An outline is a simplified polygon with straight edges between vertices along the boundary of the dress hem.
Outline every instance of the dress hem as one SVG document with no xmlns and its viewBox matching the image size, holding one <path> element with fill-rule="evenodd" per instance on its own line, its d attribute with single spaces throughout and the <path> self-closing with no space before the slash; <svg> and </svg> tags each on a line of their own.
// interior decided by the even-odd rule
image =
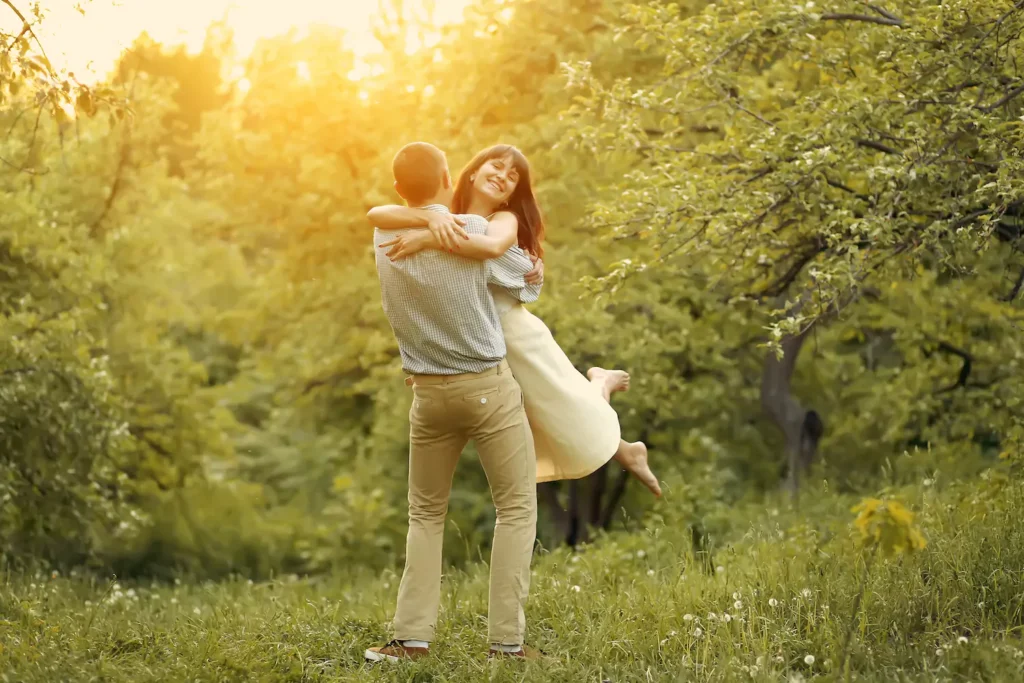
<svg viewBox="0 0 1024 683">
<path fill-rule="evenodd" d="M 614 456 L 617 451 L 617 446 L 616 450 L 602 462 L 591 468 L 579 471 L 579 473 L 565 474 L 560 472 L 555 474 L 542 476 L 538 475 L 536 479 L 536 483 L 548 483 L 554 481 L 571 480 L 575 480 L 583 478 L 592 474 L 608 463 Z"/>
</svg>

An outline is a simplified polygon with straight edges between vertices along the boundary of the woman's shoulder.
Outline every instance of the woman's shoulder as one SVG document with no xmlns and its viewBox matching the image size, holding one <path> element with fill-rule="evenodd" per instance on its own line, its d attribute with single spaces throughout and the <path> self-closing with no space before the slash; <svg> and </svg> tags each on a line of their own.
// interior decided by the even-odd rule
<svg viewBox="0 0 1024 683">
<path fill-rule="evenodd" d="M 510 221 L 517 224 L 518 222 L 518 218 L 515 213 L 509 210 L 500 210 L 491 214 L 486 218 L 490 221 L 501 220 Z"/>
</svg>

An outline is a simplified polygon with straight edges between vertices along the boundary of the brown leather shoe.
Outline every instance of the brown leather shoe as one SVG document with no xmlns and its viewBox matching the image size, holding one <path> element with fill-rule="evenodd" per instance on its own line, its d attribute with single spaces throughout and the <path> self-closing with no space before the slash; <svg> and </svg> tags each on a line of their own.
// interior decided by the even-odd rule
<svg viewBox="0 0 1024 683">
<path fill-rule="evenodd" d="M 407 647 L 397 640 L 393 640 L 383 646 L 370 648 L 365 651 L 364 656 L 367 661 L 374 662 L 389 661 L 393 662 L 417 660 L 429 654 L 429 649 L 422 647 Z"/>
<path fill-rule="evenodd" d="M 537 660 L 546 657 L 545 653 L 529 646 L 523 645 L 517 652 L 506 652 L 492 647 L 489 651 L 488 655 L 488 659 L 503 658 L 512 658 L 528 660 Z"/>
</svg>

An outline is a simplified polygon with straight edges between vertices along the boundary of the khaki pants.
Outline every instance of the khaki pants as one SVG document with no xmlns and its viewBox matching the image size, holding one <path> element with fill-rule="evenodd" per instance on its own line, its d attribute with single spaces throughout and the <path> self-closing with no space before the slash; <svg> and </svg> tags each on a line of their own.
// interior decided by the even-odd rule
<svg viewBox="0 0 1024 683">
<path fill-rule="evenodd" d="M 440 598 L 443 532 L 453 475 L 462 450 L 469 440 L 474 440 L 488 481 L 497 515 L 491 556 L 488 623 L 490 643 L 523 644 L 525 632 L 524 603 L 528 594 L 537 516 L 535 455 L 532 435 L 525 413 L 521 391 L 504 360 L 497 367 L 481 373 L 450 376 L 416 376 L 411 379 L 414 397 L 410 415 L 409 525 L 406 564 L 399 591 L 394 627 L 396 639 L 433 641 Z"/>
</svg>

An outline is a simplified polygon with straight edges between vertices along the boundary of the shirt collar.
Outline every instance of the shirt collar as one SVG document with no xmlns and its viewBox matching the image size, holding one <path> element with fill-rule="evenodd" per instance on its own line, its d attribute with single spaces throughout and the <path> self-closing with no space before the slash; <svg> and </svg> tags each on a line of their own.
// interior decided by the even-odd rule
<svg viewBox="0 0 1024 683">
<path fill-rule="evenodd" d="M 450 209 L 446 206 L 441 204 L 433 204 L 419 207 L 424 210 L 441 213 L 451 213 Z"/>
</svg>

